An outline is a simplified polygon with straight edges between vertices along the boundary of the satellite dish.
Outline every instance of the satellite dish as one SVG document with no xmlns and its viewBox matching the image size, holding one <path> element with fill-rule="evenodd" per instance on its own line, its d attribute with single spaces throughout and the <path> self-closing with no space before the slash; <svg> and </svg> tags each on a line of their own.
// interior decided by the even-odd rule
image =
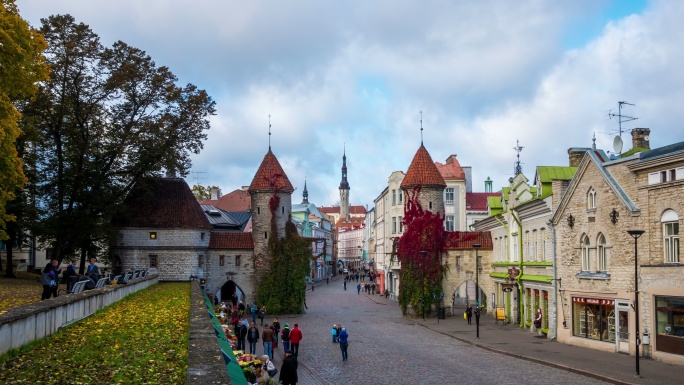
<svg viewBox="0 0 684 385">
<path fill-rule="evenodd" d="M 614 152 L 618 154 L 621 154 L 623 146 L 623 142 L 620 136 L 616 136 L 614 139 L 613 144 Z"/>
</svg>

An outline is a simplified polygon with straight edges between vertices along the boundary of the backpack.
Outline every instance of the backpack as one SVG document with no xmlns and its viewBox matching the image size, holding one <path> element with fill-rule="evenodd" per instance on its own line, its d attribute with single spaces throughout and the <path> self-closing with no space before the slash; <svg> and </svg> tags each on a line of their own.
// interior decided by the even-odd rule
<svg viewBox="0 0 684 385">
<path fill-rule="evenodd" d="M 284 341 L 289 341 L 289 339 L 290 329 L 288 328 L 284 328 L 281 333 L 282 339 Z"/>
</svg>

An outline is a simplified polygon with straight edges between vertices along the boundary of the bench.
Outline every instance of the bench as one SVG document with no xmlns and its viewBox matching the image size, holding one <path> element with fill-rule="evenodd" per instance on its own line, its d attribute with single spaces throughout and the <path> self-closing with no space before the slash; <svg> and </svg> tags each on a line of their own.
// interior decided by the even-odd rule
<svg viewBox="0 0 684 385">
<path fill-rule="evenodd" d="M 107 280 L 107 278 L 100 278 L 96 284 L 95 288 L 100 288 L 104 287 L 105 284 Z"/>
<path fill-rule="evenodd" d="M 63 294 L 76 294 L 80 293 L 84 290 L 86 282 L 88 281 L 80 281 L 75 283 L 72 287 L 70 291 L 65 289 L 59 289 L 58 294 L 62 293 Z"/>
</svg>

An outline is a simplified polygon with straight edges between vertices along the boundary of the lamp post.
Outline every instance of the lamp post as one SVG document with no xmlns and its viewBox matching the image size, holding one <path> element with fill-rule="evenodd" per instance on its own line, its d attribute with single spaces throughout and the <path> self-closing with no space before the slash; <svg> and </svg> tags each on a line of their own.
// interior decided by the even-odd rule
<svg viewBox="0 0 684 385">
<path fill-rule="evenodd" d="M 480 310 L 479 297 L 479 258 L 478 251 L 482 244 L 473 244 L 476 254 L 476 311 L 476 337 L 479 338 L 479 314 Z"/>
<path fill-rule="evenodd" d="M 640 376 L 639 361 L 639 347 L 640 343 L 639 330 L 639 315 L 638 282 L 638 251 L 637 253 L 638 238 L 646 231 L 642 230 L 630 230 L 626 231 L 634 238 L 634 268 L 635 290 L 635 299 L 634 303 L 635 319 L 635 340 L 636 344 L 635 347 L 636 352 L 635 356 L 636 370 L 636 376 Z"/>
</svg>

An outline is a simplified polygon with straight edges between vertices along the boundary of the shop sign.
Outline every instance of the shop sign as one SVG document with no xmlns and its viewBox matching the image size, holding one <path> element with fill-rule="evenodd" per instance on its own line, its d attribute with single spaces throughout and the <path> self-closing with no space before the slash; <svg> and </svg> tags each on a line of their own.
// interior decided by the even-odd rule
<svg viewBox="0 0 684 385">
<path fill-rule="evenodd" d="M 512 292 L 514 289 L 515 284 L 502 284 L 502 291 L 505 292 Z"/>
<path fill-rule="evenodd" d="M 605 305 L 614 306 L 614 300 L 602 299 L 591 298 L 573 297 L 573 302 L 578 303 L 588 304 L 601 305 Z"/>
</svg>

